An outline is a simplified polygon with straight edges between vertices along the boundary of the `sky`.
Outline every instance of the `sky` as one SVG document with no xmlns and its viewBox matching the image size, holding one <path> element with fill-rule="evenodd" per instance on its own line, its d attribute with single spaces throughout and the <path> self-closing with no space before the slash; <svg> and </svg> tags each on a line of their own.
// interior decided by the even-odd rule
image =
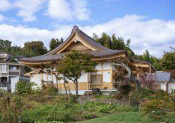
<svg viewBox="0 0 175 123">
<path fill-rule="evenodd" d="M 164 51 L 169 51 L 170 47 L 175 47 L 175 0 L 0 0 L 0 39 L 13 41 L 12 42 L 13 45 L 18 45 L 22 46 L 27 41 L 32 41 L 37 40 L 44 42 L 45 46 L 49 47 L 49 41 L 53 38 L 59 38 L 63 37 L 65 40 L 70 34 L 71 30 L 74 25 L 77 25 L 79 28 L 90 36 L 92 36 L 94 32 L 100 37 L 103 31 L 110 35 L 115 34 L 120 37 L 122 37 L 126 40 L 131 38 L 131 47 L 136 54 L 142 54 L 146 49 L 150 51 L 151 54 L 157 57 L 161 57 Z"/>
</svg>

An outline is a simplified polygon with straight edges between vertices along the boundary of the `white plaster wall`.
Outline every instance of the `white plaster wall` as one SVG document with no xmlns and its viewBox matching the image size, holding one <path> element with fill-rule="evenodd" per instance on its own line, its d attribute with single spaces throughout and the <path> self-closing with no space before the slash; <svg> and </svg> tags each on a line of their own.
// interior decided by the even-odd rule
<svg viewBox="0 0 175 123">
<path fill-rule="evenodd" d="M 103 64 L 103 68 L 104 72 L 99 71 L 101 72 L 90 73 L 93 74 L 103 74 L 103 82 L 108 82 L 112 81 L 110 79 L 110 73 L 111 75 L 110 71 L 111 67 L 111 63 L 109 62 L 104 62 Z M 33 74 L 30 78 L 30 82 L 35 82 L 40 88 L 42 84 L 42 74 Z M 82 75 L 78 81 L 79 82 L 87 82 L 89 81 L 89 77 L 88 73 L 86 73 L 82 74 Z M 47 74 L 43 73 L 43 80 L 45 81 L 49 80 L 47 81 L 52 81 L 52 75 L 48 75 L 48 80 L 47 78 Z M 100 63 L 95 66 L 95 70 L 102 70 L 102 64 Z M 56 85 L 57 81 L 56 83 L 57 80 L 54 74 L 53 76 L 53 81 Z M 58 83 L 64 83 L 64 81 L 62 80 L 58 80 Z M 67 80 L 71 83 L 73 82 L 71 80 Z M 58 75 L 61 77 L 62 77 L 62 75 Z"/>
<path fill-rule="evenodd" d="M 109 62 L 104 62 L 103 65 L 103 70 L 110 70 L 111 68 L 111 63 Z"/>
<path fill-rule="evenodd" d="M 78 80 L 78 82 L 88 82 L 88 73 L 86 73 L 82 74 L 82 75 Z M 59 83 L 64 83 L 64 81 L 63 80 L 59 80 Z M 66 80 L 70 83 L 74 83 L 70 80 Z M 58 75 L 61 77 L 62 77 L 62 75 Z"/>
<path fill-rule="evenodd" d="M 175 90 L 175 82 L 170 83 L 172 82 L 168 83 L 168 93 L 172 93 L 173 90 Z"/>
<path fill-rule="evenodd" d="M 35 82 L 35 85 L 36 83 L 38 87 L 41 87 L 42 85 L 42 74 L 33 74 L 30 78 L 30 82 Z"/>
<path fill-rule="evenodd" d="M 106 72 L 103 72 L 103 82 L 111 82 L 110 78 L 110 74 L 112 73 L 108 72 L 104 71 Z"/>
<path fill-rule="evenodd" d="M 167 91 L 166 90 L 166 83 L 161 83 L 160 86 L 161 90 Z"/>
<path fill-rule="evenodd" d="M 48 76 L 48 81 L 52 81 L 53 79 L 52 80 L 53 75 L 51 74 L 50 74 Z"/>
<path fill-rule="evenodd" d="M 78 80 L 78 82 L 88 82 L 88 73 L 86 73 L 82 74 L 82 75 Z"/>
<path fill-rule="evenodd" d="M 47 74 L 45 73 L 43 73 L 43 80 L 46 81 L 47 81 Z"/>
<path fill-rule="evenodd" d="M 101 63 L 100 63 L 95 66 L 95 70 L 101 70 Z"/>
</svg>

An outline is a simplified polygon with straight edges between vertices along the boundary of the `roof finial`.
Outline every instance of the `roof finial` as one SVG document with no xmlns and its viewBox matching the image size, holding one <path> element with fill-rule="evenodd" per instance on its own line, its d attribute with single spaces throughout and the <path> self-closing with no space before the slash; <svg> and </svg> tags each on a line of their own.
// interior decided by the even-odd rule
<svg viewBox="0 0 175 123">
<path fill-rule="evenodd" d="M 78 26 L 74 25 L 73 28 L 74 29 L 78 29 Z"/>
<path fill-rule="evenodd" d="M 73 26 L 72 33 L 77 31 L 79 29 L 78 26 L 74 25 L 76 26 Z"/>
</svg>

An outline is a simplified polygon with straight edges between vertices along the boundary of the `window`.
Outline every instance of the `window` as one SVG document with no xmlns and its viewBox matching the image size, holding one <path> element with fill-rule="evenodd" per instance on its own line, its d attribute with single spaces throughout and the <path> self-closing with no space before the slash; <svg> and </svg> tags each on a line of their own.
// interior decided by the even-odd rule
<svg viewBox="0 0 175 123">
<path fill-rule="evenodd" d="M 15 66 L 10 66 L 10 70 L 17 70 L 17 67 Z"/>
<path fill-rule="evenodd" d="M 93 74 L 95 75 L 91 75 L 91 82 L 94 83 L 102 83 L 102 75 L 100 74 Z"/>
<path fill-rule="evenodd" d="M 2 63 L 1 67 L 1 71 L 2 73 L 6 73 L 7 71 L 7 65 L 3 65 Z"/>
</svg>

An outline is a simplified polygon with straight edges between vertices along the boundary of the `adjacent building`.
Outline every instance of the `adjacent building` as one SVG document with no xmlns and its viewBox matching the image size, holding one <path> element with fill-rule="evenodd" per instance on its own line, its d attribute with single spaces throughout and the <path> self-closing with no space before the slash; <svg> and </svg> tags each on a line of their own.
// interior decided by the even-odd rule
<svg viewBox="0 0 175 123">
<path fill-rule="evenodd" d="M 153 78 L 155 82 L 153 86 L 155 87 L 153 88 L 157 90 L 160 89 L 166 91 L 169 93 L 174 93 L 175 91 L 175 81 L 172 77 L 171 72 L 159 71 L 154 72 L 156 73 L 152 73 L 148 75 L 153 77 L 151 78 Z"/>
<path fill-rule="evenodd" d="M 105 47 L 95 41 L 76 26 L 74 26 L 70 35 L 65 42 L 53 50 L 44 55 L 28 58 L 22 58 L 19 60 L 21 64 L 31 67 L 34 70 L 26 74 L 30 76 L 30 80 L 31 82 L 35 82 L 39 87 L 45 86 L 49 86 L 49 84 L 52 84 L 59 88 L 59 90 L 64 90 L 64 81 L 62 80 L 58 80 L 56 76 L 60 76 L 62 75 L 57 75 L 57 65 L 66 53 L 68 53 L 74 50 L 76 50 L 83 53 L 89 54 L 93 56 L 93 60 L 97 62 L 97 64 L 95 67 L 96 72 L 89 73 L 85 73 L 80 77 L 79 82 L 79 94 L 83 94 L 84 92 L 92 89 L 93 88 L 98 88 L 102 90 L 114 90 L 114 86 L 113 85 L 114 81 L 113 76 L 116 70 L 115 70 L 118 63 L 123 63 L 132 71 L 132 75 L 136 77 L 137 77 L 140 71 L 146 72 L 149 73 L 155 72 L 155 70 L 150 63 L 141 61 L 134 60 L 130 58 L 125 50 L 112 50 Z M 73 93 L 75 92 L 75 88 L 73 82 L 69 81 L 67 85 L 66 85 L 69 90 Z"/>
<path fill-rule="evenodd" d="M 10 59 L 12 56 L 4 52 L 0 52 L 0 89 L 6 90 L 10 92 L 11 92 L 11 88 L 12 90 L 11 86 L 13 83 L 12 78 L 17 77 L 23 77 L 24 73 L 24 68 L 21 64 L 13 62 L 10 62 Z"/>
</svg>

